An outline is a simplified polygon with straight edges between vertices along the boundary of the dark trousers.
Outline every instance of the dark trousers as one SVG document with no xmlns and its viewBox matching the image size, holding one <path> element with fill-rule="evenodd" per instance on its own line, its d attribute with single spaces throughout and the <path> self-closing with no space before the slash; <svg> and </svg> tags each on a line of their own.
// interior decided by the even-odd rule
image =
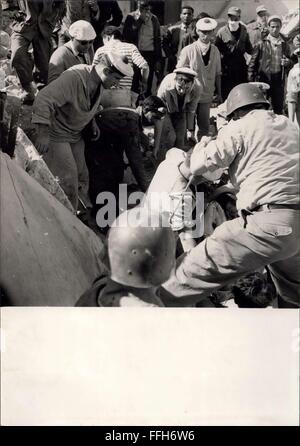
<svg viewBox="0 0 300 446">
<path fill-rule="evenodd" d="M 263 73 L 260 73 L 257 80 L 261 82 L 264 82 L 270 85 L 270 88 L 267 93 L 267 98 L 271 103 L 273 109 L 276 114 L 283 114 L 283 108 L 285 92 L 285 79 L 286 78 L 282 79 L 282 73 L 271 74 L 271 78 Z"/>
<path fill-rule="evenodd" d="M 98 210 L 100 206 L 96 205 L 96 200 L 99 193 L 104 192 L 111 192 L 118 200 L 119 186 L 123 180 L 125 168 L 123 157 L 123 150 L 120 146 L 120 138 L 113 138 L 111 134 L 101 130 L 101 138 L 99 141 L 93 142 L 85 135 L 86 145 L 86 151 L 85 153 L 87 166 L 89 171 L 89 190 L 90 198 L 94 207 L 94 210 Z"/>
<path fill-rule="evenodd" d="M 11 38 L 11 49 L 12 53 L 11 58 L 11 65 L 16 71 L 22 87 L 26 89 L 33 79 L 38 83 L 43 84 L 47 84 L 49 59 L 50 59 L 52 48 L 51 36 L 48 38 L 44 38 L 41 33 L 37 32 L 33 38 L 34 39 L 29 39 L 24 35 L 17 32 L 13 32 Z M 28 51 L 30 44 L 32 44 L 33 52 L 33 59 Z M 36 71 L 33 73 L 34 66 Z"/>
<path fill-rule="evenodd" d="M 146 96 L 150 96 L 152 93 L 152 87 L 155 69 L 155 65 L 157 61 L 157 59 L 154 52 L 152 51 L 144 51 L 146 52 L 141 51 L 141 54 L 147 62 L 149 66 L 149 75 L 148 79 L 147 86 Z"/>
<path fill-rule="evenodd" d="M 269 94 L 269 98 L 271 102 L 272 106 L 273 109 L 276 114 L 283 114 L 284 95 L 285 91 L 285 80 L 281 78 L 283 77 L 281 73 L 278 73 L 271 75 L 271 80 L 269 81 L 270 87 Z"/>
<path fill-rule="evenodd" d="M 224 101 L 226 100 L 231 90 L 236 86 L 242 83 L 247 83 L 248 81 L 247 74 L 247 70 L 246 63 L 245 65 L 239 66 L 239 70 L 233 70 L 227 69 L 229 68 L 223 70 L 224 74 L 222 75 L 221 82 L 222 97 Z M 236 61 L 236 65 L 240 63 L 240 61 Z"/>
</svg>

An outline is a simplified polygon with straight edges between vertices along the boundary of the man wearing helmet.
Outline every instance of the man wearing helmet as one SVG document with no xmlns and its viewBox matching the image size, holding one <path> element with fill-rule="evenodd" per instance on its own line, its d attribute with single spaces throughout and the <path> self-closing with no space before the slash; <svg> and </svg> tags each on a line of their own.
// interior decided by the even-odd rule
<svg viewBox="0 0 300 446">
<path fill-rule="evenodd" d="M 156 292 L 159 286 L 168 279 L 175 265 L 175 252 L 176 246 L 175 237 L 170 227 L 164 222 L 159 214 L 149 213 L 146 207 L 137 207 L 123 213 L 116 219 L 111 228 L 108 237 L 108 252 L 109 274 L 99 278 L 94 284 L 77 302 L 76 306 L 98 306 L 102 307 L 131 306 L 164 306 Z"/>
<path fill-rule="evenodd" d="M 227 117 L 227 100 L 225 100 L 224 103 L 220 104 L 217 109 L 216 120 L 216 126 L 218 131 L 223 127 L 230 121 Z M 250 84 L 255 85 L 262 91 L 265 96 L 266 97 L 270 88 L 270 87 L 267 83 L 261 82 L 250 82 Z"/>
<path fill-rule="evenodd" d="M 119 56 L 113 53 L 103 56 L 102 62 L 95 66 L 81 64 L 70 68 L 39 92 L 34 103 L 32 122 L 37 125 L 37 137 L 35 143 L 40 154 L 44 155 L 44 159 L 52 173 L 60 179 L 60 183 L 76 211 L 78 203 L 78 191 L 85 206 L 90 206 L 88 195 L 88 173 L 84 156 L 84 142 L 82 136 L 83 129 L 92 121 L 92 132 L 94 139 L 99 138 L 100 132 L 93 120 L 98 110 L 101 99 L 101 90 L 118 84 L 119 79 L 126 75 L 132 75 L 132 67 Z"/>
<path fill-rule="evenodd" d="M 179 301 L 184 305 L 189 305 L 207 296 L 213 291 L 233 281 L 243 275 L 254 271 L 267 265 L 279 296 L 277 306 L 288 308 L 300 308 L 300 259 L 299 238 L 300 226 L 299 183 L 299 156 L 298 152 L 299 130 L 296 125 L 283 116 L 277 115 L 268 109 L 270 105 L 257 85 L 240 84 L 229 93 L 227 104 L 227 113 L 231 120 L 219 133 L 215 141 L 207 139 L 195 146 L 189 165 L 182 166 L 181 171 L 186 178 L 192 175 L 202 175 L 220 168 L 229 168 L 230 180 L 237 192 L 237 206 L 239 217 L 223 223 L 207 238 L 187 254 L 177 268 L 175 273 L 161 288 L 161 297 L 170 305 Z"/>
</svg>

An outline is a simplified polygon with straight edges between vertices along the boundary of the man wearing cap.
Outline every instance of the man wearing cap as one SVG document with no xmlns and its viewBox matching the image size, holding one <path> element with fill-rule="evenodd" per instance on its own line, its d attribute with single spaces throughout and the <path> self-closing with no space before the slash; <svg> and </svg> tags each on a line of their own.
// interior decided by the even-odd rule
<svg viewBox="0 0 300 446">
<path fill-rule="evenodd" d="M 252 54 L 252 47 L 246 27 L 240 22 L 241 14 L 240 8 L 236 7 L 230 7 L 228 10 L 228 23 L 219 29 L 215 43 L 221 54 L 222 62 L 222 96 L 225 101 L 232 88 L 241 83 L 247 82 L 247 66 L 245 56 L 245 54 Z"/>
<path fill-rule="evenodd" d="M 193 19 L 194 9 L 190 6 L 186 5 L 182 7 L 180 17 L 180 23 L 170 26 L 167 30 L 166 34 L 163 38 L 163 48 L 168 59 L 167 68 L 167 72 L 170 73 L 173 71 L 176 66 L 177 62 L 180 52 L 183 47 L 183 42 L 185 39 L 187 34 L 190 34 L 194 29 L 194 24 Z"/>
<path fill-rule="evenodd" d="M 102 261 L 106 268 L 102 269 L 101 275 L 85 293 L 77 301 L 76 306 L 91 307 L 120 307 L 127 306 L 160 307 L 164 306 L 157 294 L 158 287 L 170 276 L 175 264 L 176 239 L 170 227 L 164 223 L 160 215 L 156 213 L 150 215 L 148 209 L 144 207 L 136 207 L 122 213 L 112 224 L 107 239 L 107 251 Z"/>
<path fill-rule="evenodd" d="M 292 122 L 296 119 L 300 127 L 300 46 L 294 50 L 293 54 L 298 58 L 298 62 L 294 66 L 289 73 L 287 83 L 287 88 L 286 101 L 288 105 L 288 115 Z"/>
<path fill-rule="evenodd" d="M 195 114 L 200 97 L 203 89 L 196 77 L 198 73 L 187 67 L 182 67 L 176 69 L 165 77 L 160 85 L 157 95 L 164 101 L 167 109 L 167 115 L 165 119 L 156 124 L 161 127 L 157 129 L 157 137 L 155 141 L 154 155 L 160 160 L 164 159 L 165 150 L 175 146 L 176 147 L 184 150 L 186 146 L 186 138 L 191 136 L 194 131 L 195 123 Z M 172 133 L 171 138 L 166 135 L 169 131 Z M 159 150 L 162 143 L 164 150 Z M 164 146 L 167 142 L 168 146 Z"/>
<path fill-rule="evenodd" d="M 74 65 L 83 64 L 91 65 L 94 57 L 93 44 L 96 34 L 91 24 L 83 19 L 75 22 L 70 26 L 69 33 L 71 37 L 71 40 L 55 50 L 50 59 L 49 65 L 48 84 L 58 77 L 66 70 Z"/>
<path fill-rule="evenodd" d="M 198 105 L 196 114 L 197 118 L 198 132 L 197 139 L 200 140 L 203 135 L 208 135 L 209 129 L 210 109 L 215 90 L 216 90 L 218 98 L 218 102 L 222 103 L 221 90 L 221 60 L 219 50 L 211 41 L 214 31 L 217 26 L 216 20 L 207 17 L 197 20 L 196 27 L 196 32 L 198 36 L 198 40 L 182 49 L 176 68 L 189 67 L 197 73 L 197 78 L 201 86 L 202 90 Z"/>
<path fill-rule="evenodd" d="M 91 122 L 93 138 L 99 138 L 99 130 L 93 120 L 101 101 L 101 90 L 118 84 L 119 79 L 126 75 L 132 75 L 132 68 L 119 56 L 111 53 L 104 56 L 101 62 L 96 67 L 82 64 L 74 66 L 65 71 L 56 79 L 39 92 L 34 103 L 32 122 L 37 125 L 36 147 L 45 160 L 53 174 L 59 178 L 61 185 L 76 211 L 79 192 L 86 206 L 89 205 L 88 194 L 88 174 L 84 156 L 84 142 L 82 136 L 83 129 Z"/>
<path fill-rule="evenodd" d="M 208 237 L 189 252 L 182 260 L 175 273 L 163 286 L 161 296 L 165 302 L 182 302 L 182 305 L 189 305 L 206 297 L 213 291 L 232 282 L 241 276 L 255 271 L 267 265 L 279 296 L 278 306 L 288 308 L 300 308 L 300 256 L 299 237 L 300 233 L 299 170 L 299 129 L 285 116 L 277 115 L 268 109 L 269 103 L 257 86 L 246 83 L 236 86 L 230 93 L 227 100 L 228 114 L 232 119 L 219 133 L 215 140 L 207 139 L 196 145 L 191 155 L 190 163 L 181 164 L 181 172 L 186 181 L 193 175 L 204 175 L 208 172 L 212 173 L 220 168 L 228 168 L 231 183 L 237 191 L 237 209 L 240 216 L 222 224 Z"/>
<path fill-rule="evenodd" d="M 44 0 L 38 2 L 34 0 L 17 1 L 20 9 L 12 25 L 13 32 L 11 36 L 11 65 L 16 71 L 23 90 L 22 99 L 24 104 L 32 104 L 34 100 L 36 90 L 32 80 L 41 88 L 47 83 L 48 73 L 48 65 L 52 49 L 51 36 L 57 22 L 61 18 L 64 8 L 64 1 Z M 33 60 L 28 50 L 30 45 L 32 45 L 33 51 Z M 35 73 L 32 72 L 35 64 Z"/>
<path fill-rule="evenodd" d="M 265 82 L 270 85 L 269 96 L 274 112 L 281 115 L 283 112 L 285 82 L 287 72 L 293 64 L 290 58 L 291 57 L 289 45 L 287 43 L 280 34 L 280 32 L 282 25 L 282 19 L 278 16 L 269 16 L 268 23 L 269 35 L 257 43 L 253 51 L 248 68 L 248 81 L 256 81 Z"/>
<path fill-rule="evenodd" d="M 252 22 L 247 25 L 247 30 L 249 34 L 250 41 L 253 47 L 261 40 L 267 36 L 269 32 L 268 29 L 267 25 L 268 13 L 267 8 L 263 5 L 261 5 L 256 8 L 256 14 L 257 16 L 256 21 Z"/>
<path fill-rule="evenodd" d="M 219 132 L 224 126 L 228 124 L 229 120 L 229 119 L 227 115 L 227 99 L 226 101 L 218 106 L 217 110 L 216 119 L 216 123 L 217 131 Z M 267 83 L 261 82 L 251 82 L 248 84 L 256 85 L 262 92 L 266 98 L 267 99 L 268 92 L 270 88 L 270 87 Z"/>
</svg>

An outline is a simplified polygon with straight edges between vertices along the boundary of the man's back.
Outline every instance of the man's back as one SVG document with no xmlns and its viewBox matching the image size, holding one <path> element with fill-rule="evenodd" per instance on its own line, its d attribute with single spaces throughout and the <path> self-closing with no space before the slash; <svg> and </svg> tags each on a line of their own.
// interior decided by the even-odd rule
<svg viewBox="0 0 300 446">
<path fill-rule="evenodd" d="M 229 147 L 233 143 L 237 145 L 238 152 L 231 163 L 229 172 L 234 185 L 240 189 L 238 196 L 238 209 L 246 207 L 251 208 L 258 204 L 275 203 L 294 204 L 299 202 L 299 129 L 284 116 L 275 114 L 271 111 L 261 110 L 254 110 L 239 120 L 230 122 L 219 134 L 218 139 L 223 137 Z"/>
</svg>

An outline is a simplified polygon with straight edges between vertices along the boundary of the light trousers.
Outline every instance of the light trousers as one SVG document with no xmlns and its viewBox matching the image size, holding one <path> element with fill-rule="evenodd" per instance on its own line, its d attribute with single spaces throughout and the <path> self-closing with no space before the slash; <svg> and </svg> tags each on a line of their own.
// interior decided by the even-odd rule
<svg viewBox="0 0 300 446">
<path fill-rule="evenodd" d="M 85 147 L 83 139 L 80 139 L 77 143 L 61 142 L 57 142 L 51 141 L 48 152 L 44 156 L 45 161 L 53 175 L 59 178 L 60 185 L 69 199 L 75 210 L 78 208 L 78 195 L 86 205 L 90 206 L 90 201 L 88 196 L 89 178 L 88 170 L 86 164 L 84 151 Z"/>
</svg>

